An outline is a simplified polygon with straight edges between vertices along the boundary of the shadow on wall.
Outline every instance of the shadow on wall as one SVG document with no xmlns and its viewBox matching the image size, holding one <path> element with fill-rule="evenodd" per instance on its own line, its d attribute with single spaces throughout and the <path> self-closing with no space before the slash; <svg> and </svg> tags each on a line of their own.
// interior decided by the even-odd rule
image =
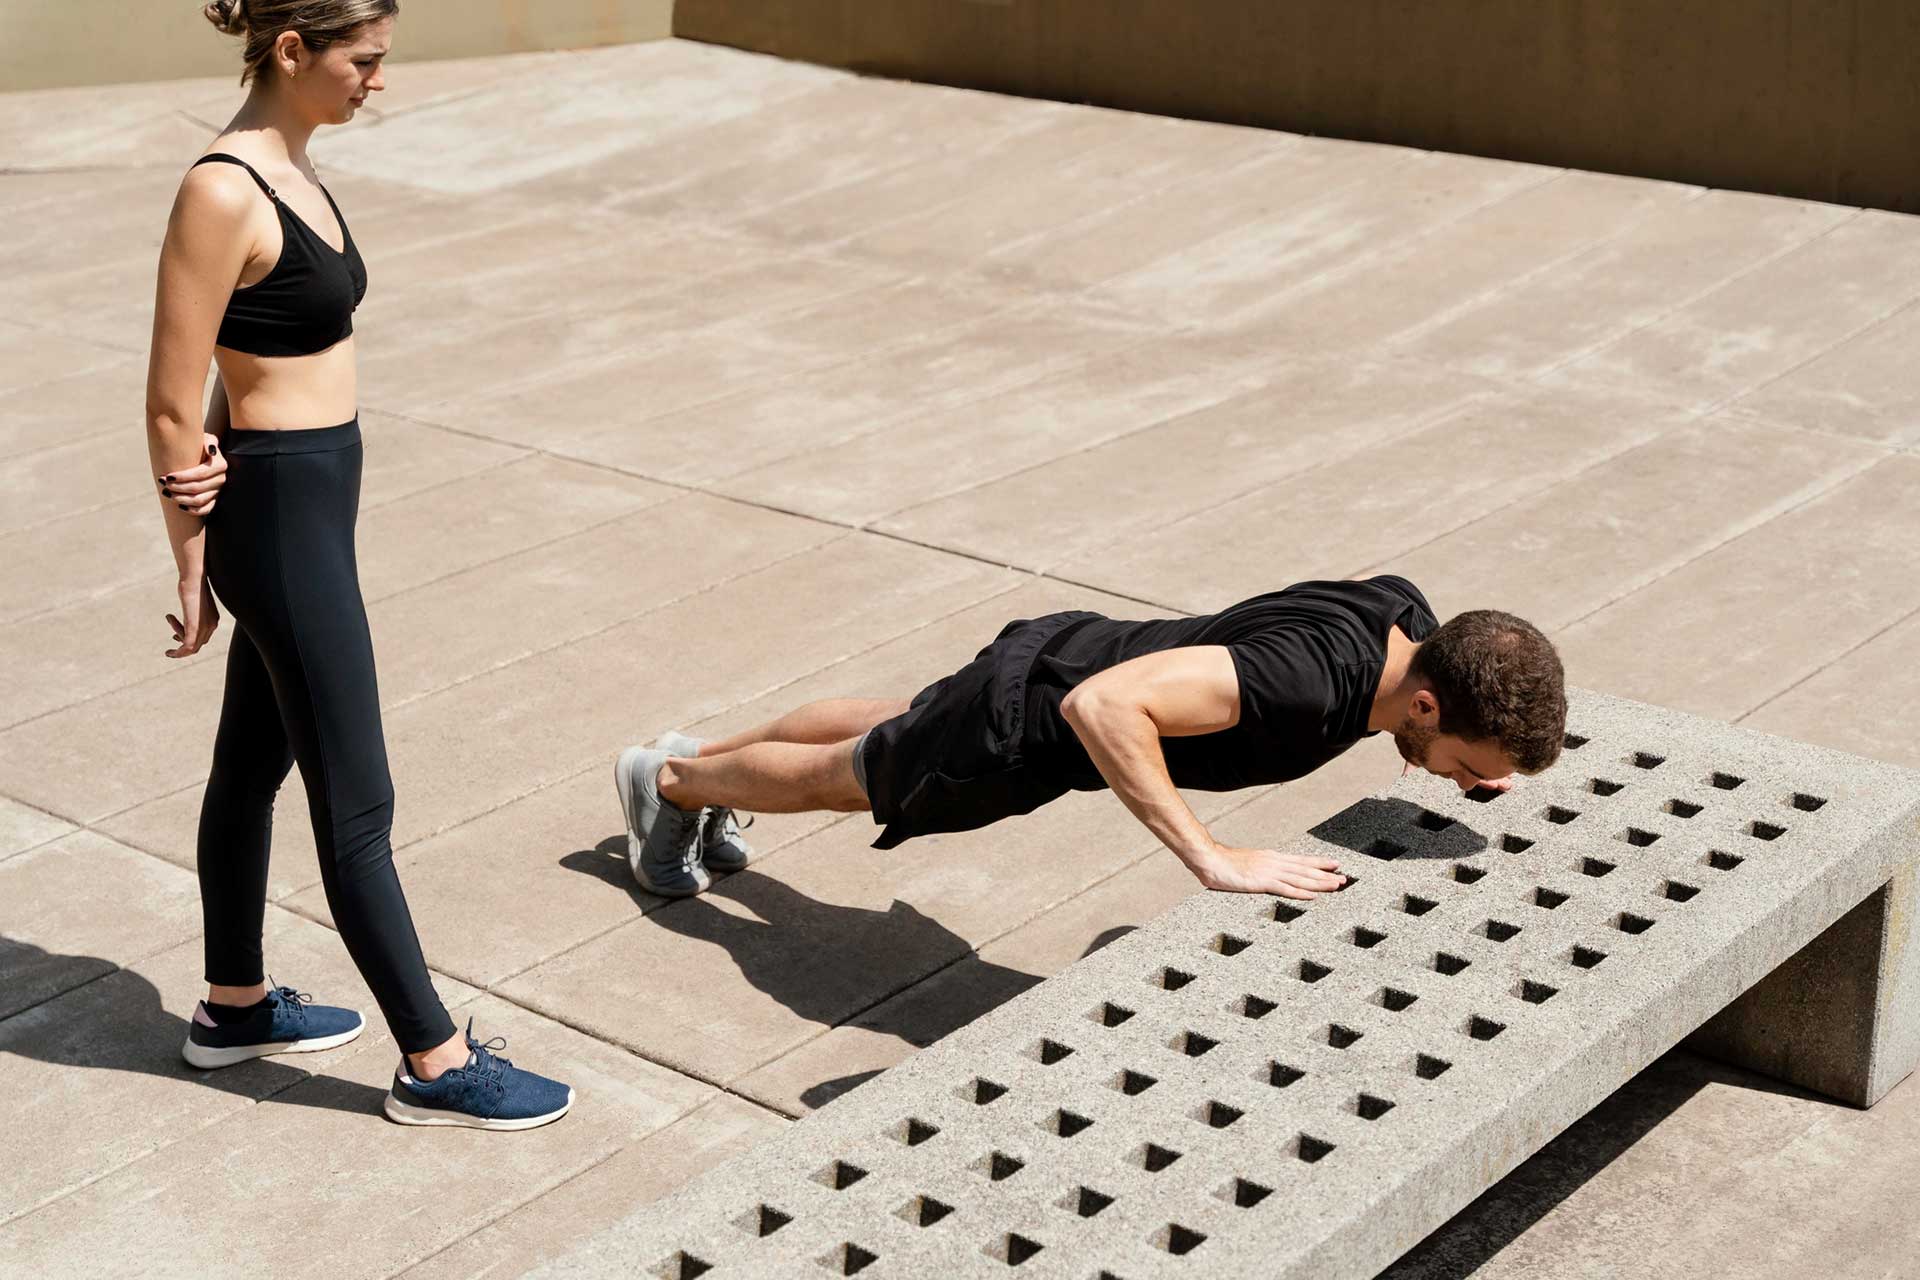
<svg viewBox="0 0 1920 1280">
<path fill-rule="evenodd" d="M 847 1024 L 924 1047 L 976 1019 L 1042 981 L 1040 976 L 985 960 L 962 937 L 908 903 L 895 900 L 884 910 L 837 905 L 810 898 L 776 879 L 751 869 L 718 879 L 709 894 L 663 904 L 635 884 L 626 860 L 625 834 L 601 841 L 594 849 L 565 855 L 560 864 L 626 890 L 661 928 L 723 948 L 748 983 L 800 1017 L 826 1027 Z M 945 1000 L 900 1002 L 884 998 L 849 1018 L 850 985 L 878 971 L 889 996 L 937 973 Z M 819 1107 L 879 1074 L 868 1071 L 820 1082 L 800 1094 L 808 1108 Z M 1132 925 L 1103 930 L 1083 950 L 1083 957 L 1132 930 Z M 751 916 L 717 905 L 715 897 L 744 908 Z"/>
<path fill-rule="evenodd" d="M 198 1071 L 179 1056 L 188 1031 L 187 1018 L 164 1010 L 158 990 L 144 976 L 97 957 L 48 952 L 31 943 L 0 937 L 0 951 L 10 967 L 57 968 L 105 974 L 0 1021 L 0 1062 L 9 1054 L 68 1068 L 129 1072 L 199 1084 L 244 1098 L 371 1115 L 379 1114 L 384 1095 L 380 1088 L 332 1078 L 322 1087 L 287 1096 L 290 1087 L 312 1078 L 313 1073 L 266 1058 L 214 1071 Z M 85 1086 L 75 1085 L 72 1096 L 80 1098 Z"/>
</svg>

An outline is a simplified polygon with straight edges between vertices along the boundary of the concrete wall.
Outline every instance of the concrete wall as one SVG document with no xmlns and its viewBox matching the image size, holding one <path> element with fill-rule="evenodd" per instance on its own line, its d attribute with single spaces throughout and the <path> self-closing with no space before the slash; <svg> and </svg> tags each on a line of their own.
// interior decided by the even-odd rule
<svg viewBox="0 0 1920 1280">
<path fill-rule="evenodd" d="M 0 91 L 239 73 L 238 41 L 215 31 L 200 15 L 196 0 L 0 0 Z M 672 0 L 402 0 L 395 55 L 409 61 L 621 43 L 661 38 L 670 34 Z"/>
<path fill-rule="evenodd" d="M 677 0 L 674 34 L 876 73 L 1134 109 L 1920 212 L 1920 5 L 1909 0 L 1181 0 Z"/>
</svg>

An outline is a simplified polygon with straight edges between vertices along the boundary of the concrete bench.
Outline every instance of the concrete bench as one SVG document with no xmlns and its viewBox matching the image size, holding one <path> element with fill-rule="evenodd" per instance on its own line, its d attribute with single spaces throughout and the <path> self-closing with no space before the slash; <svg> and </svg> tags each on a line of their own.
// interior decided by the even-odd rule
<svg viewBox="0 0 1920 1280">
<path fill-rule="evenodd" d="M 1204 892 L 655 1205 L 553 1266 L 553 1275 L 922 1277 L 1005 1274 L 1134 1280 L 1171 1275 L 1371 1277 L 1659 1056 L 1691 1035 L 1691 1046 L 1858 1105 L 1870 1105 L 1913 1068 L 1920 1043 L 1913 867 L 1920 854 L 1920 774 L 1643 705 L 1577 692 L 1566 753 L 1551 774 L 1489 799 L 1420 775 L 1349 809 L 1294 843 L 1302 849 L 1337 849 L 1355 884 L 1313 904 Z"/>
</svg>

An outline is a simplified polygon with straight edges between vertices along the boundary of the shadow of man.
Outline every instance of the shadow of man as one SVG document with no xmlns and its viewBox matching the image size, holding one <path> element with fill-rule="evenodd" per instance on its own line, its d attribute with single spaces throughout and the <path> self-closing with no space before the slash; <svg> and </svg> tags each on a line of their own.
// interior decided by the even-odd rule
<svg viewBox="0 0 1920 1280">
<path fill-rule="evenodd" d="M 164 1010 L 159 991 L 144 976 L 101 958 L 49 952 L 32 943 L 0 936 L 0 972 L 101 974 L 0 1020 L 0 1053 L 68 1068 L 124 1072 L 199 1084 L 240 1097 L 358 1113 L 377 1113 L 385 1096 L 381 1089 L 349 1081 L 328 1080 L 327 1087 L 288 1097 L 285 1091 L 315 1074 L 277 1059 L 261 1059 L 214 1071 L 196 1070 L 179 1055 L 189 1029 L 186 1018 Z M 86 1085 L 68 1085 L 68 1096 L 79 1102 Z"/>
<path fill-rule="evenodd" d="M 750 869 L 718 879 L 708 894 L 665 903 L 637 888 L 627 865 L 624 834 L 560 859 L 563 866 L 601 879 L 629 893 L 661 928 L 723 948 L 749 984 L 803 1019 L 828 1027 L 850 1024 L 923 1048 L 1038 984 L 1044 977 L 982 958 L 965 938 L 908 903 L 894 899 L 885 910 L 836 904 L 813 899 L 780 880 Z M 880 1073 L 868 1071 L 817 1083 L 800 1096 L 814 1108 Z M 1103 931 L 1082 952 L 1088 954 L 1132 929 L 1132 925 Z M 892 998 L 921 982 L 933 998 L 905 1000 Z M 745 912 L 724 909 L 715 898 L 745 908 Z"/>
</svg>

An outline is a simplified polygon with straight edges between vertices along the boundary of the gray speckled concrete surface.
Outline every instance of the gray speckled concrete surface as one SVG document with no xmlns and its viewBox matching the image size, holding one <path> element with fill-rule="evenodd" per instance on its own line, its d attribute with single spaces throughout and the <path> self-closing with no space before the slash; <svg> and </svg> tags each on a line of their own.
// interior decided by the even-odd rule
<svg viewBox="0 0 1920 1280">
<path fill-rule="evenodd" d="M 727 1274 L 782 1276 L 816 1260 L 871 1276 L 998 1274 L 1013 1257 L 1033 1276 L 1221 1274 L 1328 1278 L 1373 1276 L 1851 911 L 1920 855 L 1920 774 L 1642 704 L 1578 692 L 1560 765 L 1506 794 L 1460 792 L 1420 775 L 1319 825 L 1296 847 L 1339 854 L 1355 882 L 1312 905 L 1203 892 L 555 1264 L 548 1275 L 686 1274 L 687 1257 Z M 1889 1083 L 1913 1069 L 1912 1057 L 1877 1065 Z M 1897 1012 L 1880 1008 L 1875 1025 L 1898 1025 Z"/>
</svg>

